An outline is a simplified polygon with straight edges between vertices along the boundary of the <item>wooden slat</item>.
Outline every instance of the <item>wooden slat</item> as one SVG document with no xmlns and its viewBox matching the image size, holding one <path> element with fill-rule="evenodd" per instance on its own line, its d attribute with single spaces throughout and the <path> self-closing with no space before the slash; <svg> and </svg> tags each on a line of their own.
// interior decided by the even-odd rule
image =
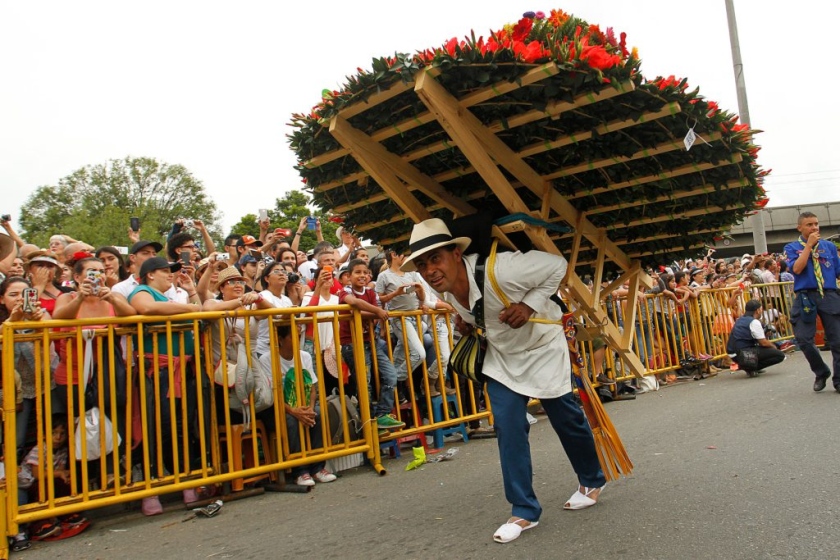
<svg viewBox="0 0 840 560">
<path fill-rule="evenodd" d="M 682 140 L 672 140 L 661 143 L 657 147 L 650 149 L 642 149 L 628 156 L 608 158 L 589 162 L 566 168 L 561 169 L 546 176 L 549 179 L 555 179 L 625 163 L 636 160 L 655 156 L 674 151 L 684 150 L 685 146 Z M 715 132 L 703 138 L 707 143 L 721 139 L 721 133 Z"/>
<path fill-rule="evenodd" d="M 591 92 L 577 96 L 572 102 L 561 101 L 549 103 L 544 111 L 534 110 L 516 116 L 507 121 L 498 120 L 488 124 L 487 128 L 494 132 L 512 129 L 545 118 L 556 118 L 563 112 L 577 109 L 589 104 L 609 99 L 634 90 L 634 83 L 629 81 L 616 88 L 606 88 L 597 94 Z M 434 120 L 433 114 L 425 112 L 420 115 L 405 120 L 371 135 L 373 139 L 380 142 L 397 134 L 403 133 L 411 129 Z M 418 149 L 401 156 L 407 161 L 413 161 L 453 147 L 444 139 Z M 325 192 L 357 180 L 355 173 L 342 178 L 319 185 L 315 192 Z M 462 98 L 461 104 L 466 107 L 474 106 L 473 97 L 494 90 L 488 88 Z M 437 177 L 438 182 L 457 176 L 456 175 Z M 650 118 L 645 121 L 645 114 L 635 124 L 650 122 Z M 508 89 L 498 86 L 495 91 L 506 93 Z M 347 154 L 342 152 L 335 157 L 340 157 Z M 592 133 L 581 133 L 581 138 L 586 134 Z"/>
<path fill-rule="evenodd" d="M 336 117 L 330 123 L 330 132 L 366 170 L 412 220 L 417 222 L 430 218 L 431 214 L 411 193 L 393 171 L 383 162 L 388 152 L 379 144 L 371 141 L 363 134 L 349 125 L 346 120 Z"/>
<path fill-rule="evenodd" d="M 724 166 L 736 164 L 742 162 L 742 157 L 740 153 L 734 153 L 730 159 L 715 163 L 689 164 L 670 171 L 634 179 L 618 183 L 611 183 L 604 187 L 600 187 L 569 195 L 568 198 L 572 200 L 600 194 L 634 186 L 638 186 L 655 181 L 664 180 L 693 173 Z"/>
<path fill-rule="evenodd" d="M 647 200 L 642 199 L 635 202 L 626 202 L 612 205 L 598 206 L 589 209 L 585 212 L 587 216 L 608 212 L 631 207 L 645 206 L 649 204 L 653 204 L 681 199 L 716 192 L 715 186 L 710 184 L 705 184 L 689 191 L 667 193 L 653 199 Z M 726 190 L 749 186 L 749 180 L 745 178 L 739 180 L 727 182 L 722 189 Z"/>
<path fill-rule="evenodd" d="M 463 100 L 467 106 L 471 106 L 522 87 L 527 86 L 557 74 L 559 70 L 556 64 L 552 62 L 535 67 L 524 74 L 516 81 L 493 84 L 465 96 Z M 346 120 L 374 106 L 413 88 L 414 82 L 400 82 L 388 89 L 373 95 L 364 103 L 355 104 L 339 112 L 338 116 Z M 427 112 L 378 130 L 369 136 L 379 142 L 408 131 L 433 121 L 434 117 Z M 308 168 L 314 168 L 344 156 L 350 153 L 345 149 L 339 149 L 319 155 L 303 164 Z M 436 77 L 441 72 L 438 68 L 428 68 L 423 71 Z"/>
<path fill-rule="evenodd" d="M 681 112 L 679 103 L 673 102 L 666 105 L 659 111 L 644 113 L 637 119 L 618 119 L 595 127 L 591 130 L 574 133 L 552 141 L 545 141 L 532 144 L 517 153 L 522 157 L 528 157 L 566 146 L 583 142 L 592 138 L 594 134 L 603 135 L 622 130 L 640 124 L 648 123 L 665 117 L 672 116 Z"/>
</svg>

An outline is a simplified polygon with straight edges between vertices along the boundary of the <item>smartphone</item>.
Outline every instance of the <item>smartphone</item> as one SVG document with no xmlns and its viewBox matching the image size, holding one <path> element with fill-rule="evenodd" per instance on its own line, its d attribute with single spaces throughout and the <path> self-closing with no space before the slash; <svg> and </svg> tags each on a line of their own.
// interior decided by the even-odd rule
<svg viewBox="0 0 840 560">
<path fill-rule="evenodd" d="M 415 292 L 416 288 L 415 286 L 405 286 L 404 290 L 404 294 L 411 294 Z"/>
<path fill-rule="evenodd" d="M 135 232 L 139 231 L 140 227 L 140 221 L 139 217 L 131 217 L 130 220 L 130 229 Z"/>
<path fill-rule="evenodd" d="M 258 211 L 259 217 L 259 221 L 264 221 L 268 219 L 268 213 L 267 209 L 259 209 Z"/>
<path fill-rule="evenodd" d="M 23 294 L 23 302 L 22 311 L 25 313 L 33 313 L 35 310 L 35 302 L 38 301 L 38 294 L 36 289 L 32 288 L 25 288 Z"/>
<path fill-rule="evenodd" d="M 183 251 L 179 253 L 179 258 L 183 266 L 190 266 L 191 262 L 190 261 L 192 253 L 189 251 Z"/>
<path fill-rule="evenodd" d="M 322 269 L 322 270 L 327 272 L 331 274 L 333 274 L 333 267 L 329 265 L 325 265 Z"/>
<path fill-rule="evenodd" d="M 94 284 L 92 291 L 94 295 L 99 295 L 100 285 L 99 287 L 101 275 L 99 271 L 93 270 L 87 270 L 87 279 Z"/>
<path fill-rule="evenodd" d="M 286 228 L 276 228 L 274 231 L 275 236 L 283 237 L 284 238 L 291 237 L 292 233 L 290 229 Z"/>
<path fill-rule="evenodd" d="M 316 225 L 317 221 L 315 217 L 311 216 L 310 216 L 308 217 L 307 218 L 307 229 L 314 230 L 316 229 Z"/>
</svg>

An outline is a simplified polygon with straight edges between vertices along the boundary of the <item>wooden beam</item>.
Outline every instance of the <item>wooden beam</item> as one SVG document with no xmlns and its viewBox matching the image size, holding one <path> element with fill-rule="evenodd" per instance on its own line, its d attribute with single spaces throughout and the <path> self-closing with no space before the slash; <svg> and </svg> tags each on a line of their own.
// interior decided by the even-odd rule
<svg viewBox="0 0 840 560">
<path fill-rule="evenodd" d="M 634 267 L 628 273 L 630 274 L 629 281 L 627 302 L 624 308 L 624 315 L 625 327 L 622 342 L 622 347 L 630 347 L 635 331 L 635 323 L 638 306 L 639 280 L 639 273 L 641 270 L 641 263 L 635 260 Z"/>
<path fill-rule="evenodd" d="M 383 163 L 383 152 L 388 152 L 381 145 L 370 141 L 368 137 L 352 127 L 344 120 L 335 116 L 330 123 L 330 132 L 349 152 L 376 181 L 384 191 L 388 192 L 395 203 L 414 221 L 418 222 L 432 217 L 428 211 L 410 192 L 400 180 L 393 170 Z"/>
</svg>

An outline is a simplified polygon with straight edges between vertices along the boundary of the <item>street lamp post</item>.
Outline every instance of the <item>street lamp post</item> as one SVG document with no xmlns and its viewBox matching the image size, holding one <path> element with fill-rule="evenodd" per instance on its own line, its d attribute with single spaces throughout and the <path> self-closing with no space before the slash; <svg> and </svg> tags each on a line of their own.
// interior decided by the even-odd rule
<svg viewBox="0 0 840 560">
<path fill-rule="evenodd" d="M 733 0 L 725 0 L 735 79 L 739 116 L 742 124 L 751 125 L 740 48 Z M 751 218 L 751 225 L 753 232 L 754 248 L 755 254 L 767 253 L 767 246 L 764 222 L 763 210 L 759 209 Z"/>
</svg>

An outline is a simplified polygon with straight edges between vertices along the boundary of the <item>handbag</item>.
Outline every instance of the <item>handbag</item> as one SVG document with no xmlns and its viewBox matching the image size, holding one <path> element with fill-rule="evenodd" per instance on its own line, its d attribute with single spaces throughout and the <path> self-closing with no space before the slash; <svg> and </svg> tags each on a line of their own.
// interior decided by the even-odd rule
<svg viewBox="0 0 840 560">
<path fill-rule="evenodd" d="M 112 424 L 108 417 L 101 413 L 98 407 L 93 407 L 84 414 L 76 419 L 75 440 L 75 455 L 77 460 L 82 459 L 82 437 L 86 442 L 86 460 L 97 460 L 103 455 L 108 455 L 114 451 L 113 429 Z M 100 435 L 104 430 L 104 450 L 100 444 Z M 117 434 L 117 446 L 122 443 L 121 435 Z"/>
<path fill-rule="evenodd" d="M 477 325 L 470 334 L 462 336 L 451 352 L 448 364 L 451 371 L 457 375 L 475 383 L 483 383 L 485 379 L 482 371 L 487 345 L 486 338 L 483 333 L 484 327 L 483 300 L 485 261 L 480 256 L 475 267 L 474 277 L 483 296 L 476 303 L 473 309 L 473 314 L 476 320 Z"/>
<path fill-rule="evenodd" d="M 474 329 L 472 333 L 468 335 L 462 336 L 451 352 L 449 360 L 449 365 L 452 372 L 475 383 L 484 383 L 484 377 L 482 370 L 486 349 L 486 338 L 478 332 L 478 329 Z"/>
<path fill-rule="evenodd" d="M 736 362 L 741 369 L 748 370 L 758 370 L 759 352 L 757 346 L 753 346 L 751 347 L 743 348 L 737 352 Z"/>
</svg>

